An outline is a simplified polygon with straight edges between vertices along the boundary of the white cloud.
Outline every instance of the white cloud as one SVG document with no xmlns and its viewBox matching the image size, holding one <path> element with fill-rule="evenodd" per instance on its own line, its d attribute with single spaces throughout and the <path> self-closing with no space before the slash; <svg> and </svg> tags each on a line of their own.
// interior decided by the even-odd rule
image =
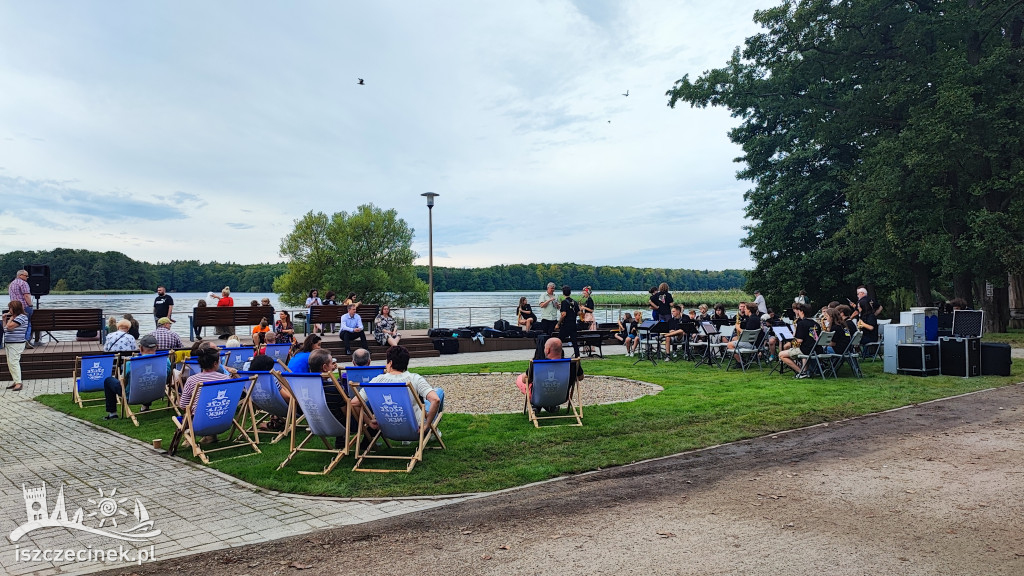
<svg viewBox="0 0 1024 576">
<path fill-rule="evenodd" d="M 755 9 L 772 5 L 764 0 L 732 3 L 729 8 L 698 2 L 386 2 L 365 4 L 245 2 L 62 3 L 46 1 L 0 5 L 0 82 L 9 89 L 0 92 L 0 155 L 6 192 L 32 197 L 41 182 L 67 183 L 77 194 L 23 221 L 24 238 L 0 234 L 0 250 L 59 247 L 117 249 L 149 261 L 190 258 L 248 262 L 278 260 L 277 245 L 295 219 L 310 210 L 350 211 L 365 201 L 395 209 L 417 230 L 415 249 L 427 260 L 427 216 L 421 191 L 440 192 L 434 215 L 435 263 L 463 266 L 545 261 L 704 268 L 749 267 L 749 253 L 737 245 L 743 234 L 742 195 L 749 183 L 735 181 L 737 148 L 725 136 L 735 122 L 723 110 L 668 109 L 665 93 L 678 78 L 724 64 L 733 48 L 756 30 L 750 19 Z"/>
</svg>

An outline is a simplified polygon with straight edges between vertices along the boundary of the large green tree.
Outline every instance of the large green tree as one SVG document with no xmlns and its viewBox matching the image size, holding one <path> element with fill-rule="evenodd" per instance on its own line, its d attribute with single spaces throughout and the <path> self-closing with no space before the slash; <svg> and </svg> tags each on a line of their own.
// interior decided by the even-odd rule
<svg viewBox="0 0 1024 576">
<path fill-rule="evenodd" d="M 274 282 L 274 287 L 286 304 L 303 305 L 310 289 L 318 289 L 322 296 L 328 289 L 341 293 L 356 292 L 362 302 L 403 306 L 427 303 L 427 285 L 416 276 L 413 262 L 417 255 L 411 248 L 413 230 L 393 210 L 383 210 L 371 204 L 359 206 L 353 213 L 341 212 L 330 215 L 311 211 L 296 221 L 294 229 L 281 241 L 280 254 L 288 259 L 288 271 Z"/>
<path fill-rule="evenodd" d="M 743 121 L 729 136 L 744 148 L 742 177 L 755 182 L 747 196 L 747 215 L 754 221 L 744 241 L 757 264 L 748 285 L 788 292 L 804 287 L 820 302 L 847 292 L 860 281 L 885 289 L 912 288 L 919 304 L 931 303 L 933 289 L 969 299 L 984 293 L 984 282 L 997 284 L 996 297 L 985 301 L 993 329 L 1005 328 L 1005 300 L 999 292 L 1008 272 L 1020 267 L 1024 226 L 1013 216 L 1021 210 L 1022 70 L 1021 36 L 1024 1 L 982 1 L 792 0 L 754 15 L 766 31 L 750 38 L 724 68 L 708 71 L 692 82 L 685 75 L 668 94 L 670 107 L 681 101 L 696 106 L 725 106 Z"/>
</svg>

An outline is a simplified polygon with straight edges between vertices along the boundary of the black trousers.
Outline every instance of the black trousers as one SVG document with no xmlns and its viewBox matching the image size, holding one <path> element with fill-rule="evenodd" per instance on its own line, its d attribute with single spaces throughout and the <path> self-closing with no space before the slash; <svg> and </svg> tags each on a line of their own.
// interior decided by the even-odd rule
<svg viewBox="0 0 1024 576">
<path fill-rule="evenodd" d="M 104 381 L 104 392 L 105 408 L 107 413 L 116 413 L 118 405 L 118 398 L 121 393 L 120 381 L 114 377 L 107 377 Z M 148 408 L 150 405 L 148 404 L 144 407 Z"/>
<path fill-rule="evenodd" d="M 560 338 L 564 344 L 568 341 L 572 342 L 574 352 L 573 357 L 578 357 L 580 356 L 578 340 L 578 333 L 574 330 L 571 332 L 565 331 L 564 328 L 560 331 Z"/>
<path fill-rule="evenodd" d="M 366 331 L 352 332 L 342 330 L 341 334 L 342 340 L 346 349 L 346 353 L 350 353 L 350 342 L 353 340 L 360 340 L 360 348 L 368 348 L 365 332 Z"/>
<path fill-rule="evenodd" d="M 556 323 L 556 321 L 552 320 L 547 320 L 545 319 L 540 321 L 540 330 L 550 337 L 553 334 Z"/>
</svg>

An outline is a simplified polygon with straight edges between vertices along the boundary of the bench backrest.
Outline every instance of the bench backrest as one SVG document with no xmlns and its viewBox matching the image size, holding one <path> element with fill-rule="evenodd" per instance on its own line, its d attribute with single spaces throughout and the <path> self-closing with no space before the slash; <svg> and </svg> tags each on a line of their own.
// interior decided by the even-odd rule
<svg viewBox="0 0 1024 576">
<path fill-rule="evenodd" d="M 47 308 L 34 310 L 31 322 L 33 330 L 49 331 L 68 330 L 100 330 L 104 329 L 103 313 L 102 309 L 68 309 Z"/>
<path fill-rule="evenodd" d="M 251 326 L 258 325 L 262 318 L 266 318 L 269 324 L 273 325 L 275 318 L 275 309 L 271 306 L 237 306 L 233 307 L 193 307 L 193 325 L 198 328 L 209 326 Z"/>
</svg>

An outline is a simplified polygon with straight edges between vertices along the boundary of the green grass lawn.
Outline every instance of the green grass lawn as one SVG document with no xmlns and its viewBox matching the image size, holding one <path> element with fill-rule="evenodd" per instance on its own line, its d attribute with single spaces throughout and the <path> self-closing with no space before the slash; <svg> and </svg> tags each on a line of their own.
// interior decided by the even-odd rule
<svg viewBox="0 0 1024 576">
<path fill-rule="evenodd" d="M 982 340 L 985 342 L 998 342 L 1009 343 L 1012 348 L 1024 348 L 1024 330 L 1020 329 L 1010 329 L 1005 333 L 984 333 Z"/>
<path fill-rule="evenodd" d="M 213 468 L 265 488 L 288 492 L 346 497 L 382 497 L 491 491 L 572 473 L 608 467 L 785 430 L 865 414 L 977 390 L 1020 382 L 1023 364 L 1016 363 L 1011 377 L 984 377 L 972 378 L 899 376 L 881 373 L 881 362 L 865 364 L 866 379 L 853 379 L 846 368 L 840 380 L 794 380 L 791 374 L 767 376 L 767 371 L 740 372 L 706 367 L 695 368 L 689 363 L 632 364 L 631 358 L 584 359 L 585 373 L 631 378 L 663 385 L 664 392 L 628 403 L 585 408 L 584 427 L 535 429 L 522 414 L 496 415 L 446 414 L 440 426 L 448 451 L 428 451 L 412 473 L 376 474 L 351 472 L 352 458 L 348 457 L 327 477 L 302 476 L 296 470 L 321 470 L 328 455 L 303 453 L 281 472 L 275 469 L 287 454 L 287 442 L 261 444 L 262 454 L 230 458 L 231 451 L 213 455 Z M 37 400 L 56 409 L 145 442 L 161 437 L 166 445 L 174 432 L 168 411 L 142 414 L 138 429 L 127 420 L 102 421 L 103 407 L 79 409 L 68 394 L 41 396 Z M 422 374 L 524 371 L 527 361 L 413 369 Z M 191 459 L 189 449 L 178 453 Z"/>
</svg>

